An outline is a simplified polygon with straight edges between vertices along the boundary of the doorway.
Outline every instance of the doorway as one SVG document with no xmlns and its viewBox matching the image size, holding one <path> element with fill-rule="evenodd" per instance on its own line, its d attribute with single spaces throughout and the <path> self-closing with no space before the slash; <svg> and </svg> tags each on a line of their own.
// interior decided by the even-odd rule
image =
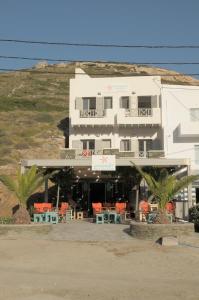
<svg viewBox="0 0 199 300">
<path fill-rule="evenodd" d="M 89 196 L 90 200 L 90 203 L 95 202 L 106 202 L 106 192 L 105 187 L 106 187 L 105 183 L 90 183 L 90 192 Z"/>
</svg>

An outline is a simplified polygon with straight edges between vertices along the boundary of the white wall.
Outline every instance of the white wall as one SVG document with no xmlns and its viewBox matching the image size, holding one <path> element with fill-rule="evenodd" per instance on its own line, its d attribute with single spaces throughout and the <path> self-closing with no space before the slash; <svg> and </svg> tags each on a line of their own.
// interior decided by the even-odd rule
<svg viewBox="0 0 199 300">
<path fill-rule="evenodd" d="M 199 120 L 196 122 L 192 122 L 190 116 L 189 108 L 199 108 L 199 87 L 192 86 L 172 85 L 162 85 L 162 120 L 164 132 L 164 144 L 165 152 L 168 158 L 190 158 L 192 163 L 191 168 L 193 170 L 199 170 L 199 161 L 195 163 L 194 145 L 199 145 L 199 134 L 196 136 L 196 128 L 198 125 L 198 134 L 199 132 Z M 186 135 L 183 136 L 183 132 L 180 133 L 178 128 L 181 123 L 182 130 L 186 126 Z"/>
<path fill-rule="evenodd" d="M 77 127 L 70 127 L 70 132 L 69 147 L 72 147 L 72 140 L 89 139 L 111 139 L 113 148 L 119 148 L 121 139 L 134 137 L 137 138 L 150 138 L 155 139 L 158 134 L 160 127 L 146 128 L 148 127 L 132 128 L 134 127 L 120 128 L 117 124 L 117 115 L 120 115 L 120 96 L 152 96 L 156 95 L 159 99 L 160 93 L 160 76 L 154 76 L 118 77 L 96 78 L 91 78 L 80 69 L 76 69 L 76 74 L 75 78 L 70 80 L 70 105 L 69 109 L 71 122 L 81 126 Z M 75 109 L 75 99 L 78 97 L 105 97 L 108 96 L 112 96 L 113 100 L 113 109 L 108 111 L 107 117 L 101 118 L 79 118 L 79 111 Z M 83 127 L 84 122 L 91 126 Z M 97 125 L 97 124 L 102 126 L 98 126 L 90 127 L 93 125 Z M 108 126 L 112 123 L 112 127 Z M 143 121 L 143 116 L 141 119 Z"/>
</svg>

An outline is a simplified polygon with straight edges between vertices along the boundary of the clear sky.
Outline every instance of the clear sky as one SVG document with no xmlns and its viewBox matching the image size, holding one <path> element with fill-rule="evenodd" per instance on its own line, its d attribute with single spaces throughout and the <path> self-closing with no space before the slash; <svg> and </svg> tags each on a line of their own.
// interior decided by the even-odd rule
<svg viewBox="0 0 199 300">
<path fill-rule="evenodd" d="M 0 0 L 0 39 L 22 39 L 67 42 L 131 44 L 173 44 L 177 45 L 182 44 L 195 44 L 199 45 L 199 0 L 81 0 Z M 182 61 L 184 62 L 199 61 L 199 49 L 162 49 L 136 49 L 90 48 L 30 45 L 9 43 L 4 43 L 0 42 L 0 55 L 39 57 L 44 57 L 79 60 L 105 60 L 150 62 L 153 61 Z M 19 68 L 32 66 L 36 62 L 30 61 L 21 61 L 0 59 L 0 68 Z M 199 73 L 199 65 L 194 66 L 166 66 L 168 68 L 188 73 Z"/>
</svg>

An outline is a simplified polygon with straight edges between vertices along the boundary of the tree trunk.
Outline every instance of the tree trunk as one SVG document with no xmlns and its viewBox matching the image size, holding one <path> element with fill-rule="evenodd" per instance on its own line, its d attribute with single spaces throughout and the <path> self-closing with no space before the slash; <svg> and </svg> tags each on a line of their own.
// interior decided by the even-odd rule
<svg viewBox="0 0 199 300">
<path fill-rule="evenodd" d="M 19 206 L 19 208 L 13 215 L 13 219 L 15 224 L 29 224 L 31 223 L 31 219 L 29 213 L 25 207 L 21 206 Z"/>
<path fill-rule="evenodd" d="M 164 210 L 159 210 L 157 213 L 157 214 L 154 221 L 155 224 L 167 224 L 171 223 L 167 215 L 166 216 L 166 211 Z"/>
</svg>

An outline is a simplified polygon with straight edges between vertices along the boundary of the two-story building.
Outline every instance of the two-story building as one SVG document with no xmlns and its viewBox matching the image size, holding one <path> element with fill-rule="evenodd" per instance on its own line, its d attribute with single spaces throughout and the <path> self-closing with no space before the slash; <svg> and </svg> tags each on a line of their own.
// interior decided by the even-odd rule
<svg viewBox="0 0 199 300">
<path fill-rule="evenodd" d="M 161 85 L 160 77 L 149 76 L 147 77 L 122 77 L 92 78 L 84 73 L 81 69 L 77 69 L 75 78 L 70 80 L 70 125 L 69 148 L 76 149 L 76 155 L 80 157 L 93 154 L 104 154 L 113 153 L 109 149 L 114 149 L 118 156 L 128 156 L 138 158 L 144 158 L 156 155 L 160 157 L 164 155 L 164 147 L 161 108 L 161 90 L 159 86 Z"/>
<path fill-rule="evenodd" d="M 199 169 L 199 87 L 187 86 L 162 85 L 160 76 L 149 76 L 91 77 L 78 67 L 75 72 L 75 77 L 70 80 L 69 125 L 69 148 L 61 149 L 61 160 L 22 160 L 22 167 L 28 167 L 34 164 L 45 167 L 58 168 L 70 167 L 74 169 L 75 177 L 71 189 L 83 198 L 83 207 L 89 211 L 93 201 L 110 201 L 119 196 L 126 197 L 134 207 L 138 204 L 136 194 L 137 187 L 126 182 L 126 178 L 121 175 L 121 169 L 128 171 L 133 162 L 140 166 L 151 166 L 172 168 L 179 174 L 186 174 L 197 173 Z M 190 206 L 194 204 L 196 199 L 199 200 L 199 186 L 196 181 L 192 188 L 183 191 L 179 198 Z M 93 167 L 94 159 L 99 158 L 105 162 L 107 157 L 114 157 L 114 169 L 100 169 Z"/>
</svg>

